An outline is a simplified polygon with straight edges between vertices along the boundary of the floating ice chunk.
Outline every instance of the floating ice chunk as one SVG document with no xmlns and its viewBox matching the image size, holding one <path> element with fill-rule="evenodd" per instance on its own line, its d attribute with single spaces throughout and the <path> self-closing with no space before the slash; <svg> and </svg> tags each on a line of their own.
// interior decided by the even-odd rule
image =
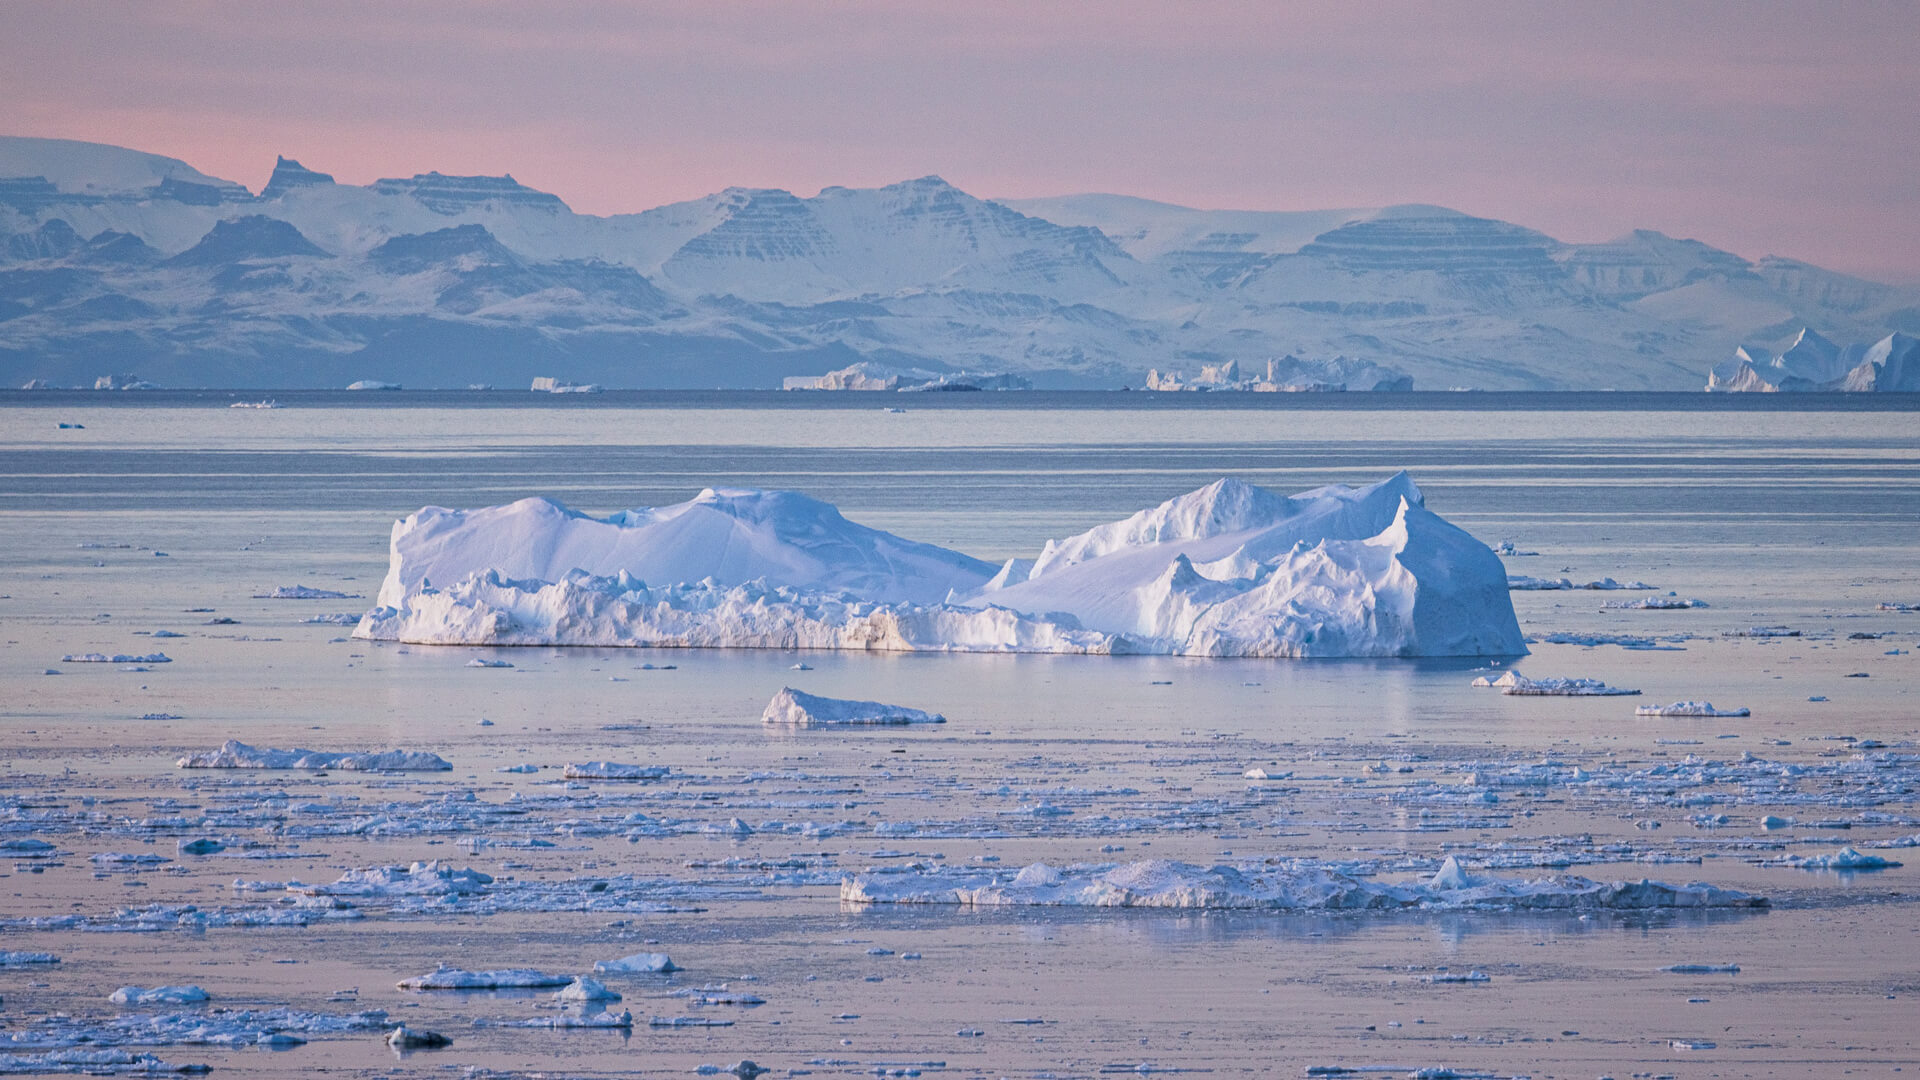
<svg viewBox="0 0 1920 1080">
<path fill-rule="evenodd" d="M 1293 771 L 1281 772 L 1272 772 L 1260 767 L 1255 767 L 1247 770 L 1242 774 L 1244 779 L 1257 782 L 1282 780 L 1291 779 L 1294 775 Z"/>
<path fill-rule="evenodd" d="M 682 1017 L 660 1017 L 656 1016 L 649 1019 L 648 1024 L 652 1027 L 720 1027 L 733 1026 L 735 1021 L 731 1019 L 680 1016 Z"/>
<path fill-rule="evenodd" d="M 498 767 L 494 770 L 499 773 L 518 774 L 530 774 L 537 773 L 541 768 L 536 765 L 523 763 L 518 765 Z"/>
<path fill-rule="evenodd" d="M 253 747 L 235 740 L 228 740 L 217 750 L 184 756 L 176 762 L 179 768 L 235 768 L 313 770 L 334 769 L 352 771 L 448 771 L 453 765 L 438 756 L 427 752 L 391 750 L 380 752 L 320 752 L 301 749 L 285 750 Z"/>
<path fill-rule="evenodd" d="M 1878 610 L 1896 612 L 1911 612 L 1920 611 L 1920 603 L 1881 602 L 1878 606 Z"/>
<path fill-rule="evenodd" d="M 591 1002 L 618 1001 L 622 999 L 622 995 L 597 980 L 584 976 L 579 976 L 555 994 L 555 999 L 563 1003 L 578 1004 Z"/>
<path fill-rule="evenodd" d="M 162 629 L 151 632 L 150 636 L 154 638 L 182 638 L 186 636 L 181 633 L 169 630 Z"/>
<path fill-rule="evenodd" d="M 1635 713 L 1641 716 L 1694 717 L 1747 717 L 1752 714 L 1747 707 L 1723 710 L 1717 709 L 1709 702 L 1697 701 L 1682 701 L 1662 706 L 1643 705 L 1636 708 Z"/>
<path fill-rule="evenodd" d="M 1492 981 L 1490 976 L 1477 970 L 1473 970 L 1465 973 L 1454 973 L 1444 972 L 1427 975 L 1423 977 L 1423 981 L 1432 984 L 1471 984 L 1486 983 Z"/>
<path fill-rule="evenodd" d="M 186 985 L 182 986 L 160 986 L 149 988 L 134 986 L 123 986 L 109 995 L 108 1000 L 112 1003 L 122 1005 L 183 1005 L 204 1003 L 211 999 L 209 994 L 199 986 Z"/>
<path fill-rule="evenodd" d="M 469 660 L 465 666 L 472 668 L 503 669 L 510 669 L 514 667 L 513 663 L 502 660 L 493 660 L 476 657 Z"/>
<path fill-rule="evenodd" d="M 1280 911 L 1379 910 L 1468 908 L 1482 910 L 1632 910 L 1662 908 L 1764 908 L 1766 899 L 1705 884 L 1673 885 L 1651 881 L 1602 883 L 1568 875 L 1527 880 L 1469 876 L 1454 862 L 1425 884 L 1395 885 L 1354 878 L 1314 862 L 1282 860 L 1205 868 L 1185 863 L 1150 860 L 1120 865 L 1071 866 L 1058 871 L 1058 882 L 1020 884 L 1015 877 L 975 868 L 938 868 L 918 872 L 856 875 L 842 880 L 841 900 L 856 903 L 922 903 L 973 906 L 1071 906 L 1246 909 Z"/>
<path fill-rule="evenodd" d="M 1584 678 L 1549 678 L 1537 680 L 1527 678 L 1516 669 L 1510 669 L 1497 678 L 1477 677 L 1471 685 L 1477 688 L 1499 688 L 1504 695 L 1525 696 L 1630 696 L 1640 694 L 1639 690 L 1610 687 L 1600 680 Z"/>
<path fill-rule="evenodd" d="M 707 491 L 688 503 L 592 520 L 540 499 L 468 513 L 428 508 L 395 525 L 388 578 L 355 636 L 435 644 L 536 644 L 1271 656 L 1517 655 L 1525 651 L 1497 555 L 1426 509 L 1419 489 L 1402 474 L 1367 488 L 1326 487 L 1288 499 L 1227 479 L 1069 540 L 1051 542 L 1019 581 L 967 556 L 852 525 L 829 506 L 793 492 Z"/>
<path fill-rule="evenodd" d="M 625 1010 L 615 1014 L 610 1009 L 591 1014 L 578 1014 L 564 1013 L 554 1016 L 534 1018 L 522 1021 L 476 1021 L 477 1026 L 497 1026 L 564 1029 L 630 1029 L 634 1023 L 631 1013 Z"/>
<path fill-rule="evenodd" d="M 918 709 L 869 701 L 829 698 L 784 687 L 770 701 L 763 712 L 763 724 L 810 726 L 941 724 L 946 722 L 944 717 Z"/>
<path fill-rule="evenodd" d="M 361 379 L 347 385 L 346 389 L 352 391 L 397 391 L 403 388 L 399 384 L 369 379 Z"/>
<path fill-rule="evenodd" d="M 385 1041 L 387 1045 L 396 1050 L 418 1050 L 443 1048 L 451 1045 L 452 1039 L 440 1033 L 421 1029 L 410 1028 L 403 1024 L 395 1029 L 387 1035 Z"/>
<path fill-rule="evenodd" d="M 171 658 L 162 653 L 157 653 L 140 655 L 116 654 L 111 655 L 95 652 L 80 654 L 69 654 L 62 657 L 62 663 L 154 664 L 172 662 Z"/>
<path fill-rule="evenodd" d="M 644 974 L 667 973 L 680 970 L 666 953 L 637 953 L 614 961 L 595 962 L 594 969 L 596 974 Z"/>
<path fill-rule="evenodd" d="M 48 858 L 55 854 L 58 848 L 50 842 L 34 838 L 9 838 L 0 841 L 0 857 L 22 859 Z"/>
<path fill-rule="evenodd" d="M 252 594 L 255 599 L 302 600 L 320 599 L 342 599 L 351 598 L 355 595 L 337 591 L 311 587 L 304 585 L 278 586 L 265 594 Z"/>
<path fill-rule="evenodd" d="M 1879 856 L 1864 854 L 1851 847 L 1845 847 L 1831 854 L 1811 856 L 1787 855 L 1767 862 L 1763 865 L 1788 867 L 1812 870 L 1833 870 L 1850 871 L 1877 870 L 1901 867 L 1902 863 Z"/>
<path fill-rule="evenodd" d="M 483 893 L 495 881 L 491 875 L 468 868 L 455 869 L 450 863 L 435 860 L 414 863 L 407 867 L 386 866 L 348 871 L 333 883 L 324 885 L 302 885 L 289 882 L 288 889 L 312 896 L 378 898 L 413 896 L 468 896 Z"/>
<path fill-rule="evenodd" d="M 612 780 L 654 780 L 666 778 L 670 773 L 669 767 L 618 763 L 603 761 L 592 761 L 583 763 L 570 763 L 564 766 L 563 777 L 567 779 Z"/>
<path fill-rule="evenodd" d="M 1609 577 L 1584 583 L 1576 583 L 1566 578 L 1551 579 L 1521 575 L 1508 575 L 1509 590 L 1520 591 L 1601 590 L 1605 591 L 1618 590 L 1638 591 L 1654 588 L 1643 582 L 1636 581 L 1621 583 Z"/>
<path fill-rule="evenodd" d="M 1717 1048 L 1717 1043 L 1712 1041 L 1696 1039 L 1692 1040 L 1682 1039 L 1676 1039 L 1669 1042 L 1672 1049 L 1688 1051 L 1699 1050 L 1711 1050 Z"/>
<path fill-rule="evenodd" d="M 1739 973 L 1741 969 L 1738 964 L 1714 964 L 1682 963 L 1667 966 L 1659 969 L 1664 972 L 1682 974 Z"/>
<path fill-rule="evenodd" d="M 225 844 L 218 840 L 204 837 L 191 840 L 182 839 L 175 842 L 177 853 L 187 855 L 205 855 L 214 854 L 225 850 Z"/>
<path fill-rule="evenodd" d="M 1798 637 L 1803 636 L 1803 631 L 1783 626 L 1756 626 L 1748 628 L 1726 631 L 1727 637 L 1765 638 Z"/>
<path fill-rule="evenodd" d="M 1605 609 L 1620 610 L 1675 610 L 1699 608 L 1708 608 L 1708 604 L 1702 600 L 1672 596 L 1652 596 L 1630 601 L 1608 601 L 1601 606 Z"/>
<path fill-rule="evenodd" d="M 203 1064 L 179 1065 L 167 1062 L 151 1054 L 118 1049 L 63 1048 L 35 1054 L 0 1053 L 0 1074 L 175 1075 L 204 1075 L 212 1070 Z"/>
<path fill-rule="evenodd" d="M 576 977 L 541 972 L 533 969 L 510 969 L 471 971 L 449 967 L 444 964 L 425 975 L 401 980 L 395 985 L 402 990 L 463 990 L 502 989 L 531 989 L 563 987 L 572 983 Z"/>
<path fill-rule="evenodd" d="M 15 951 L 0 950 L 0 967 L 35 965 L 48 965 L 61 963 L 59 957 L 54 954 L 41 952 Z"/>
</svg>

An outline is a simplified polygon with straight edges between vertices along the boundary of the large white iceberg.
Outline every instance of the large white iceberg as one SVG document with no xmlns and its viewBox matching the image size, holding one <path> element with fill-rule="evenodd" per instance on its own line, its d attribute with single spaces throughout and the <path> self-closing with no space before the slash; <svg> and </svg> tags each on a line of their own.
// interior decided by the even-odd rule
<svg viewBox="0 0 1920 1080">
<path fill-rule="evenodd" d="M 1368 487 L 1329 486 L 1288 498 L 1227 478 L 1116 522 L 1047 545 L 1037 557 L 993 564 L 848 522 L 833 507 L 798 493 L 709 488 L 687 503 L 593 518 L 540 498 L 468 512 L 428 507 L 395 524 L 379 606 L 364 617 L 354 635 L 424 644 L 787 648 L 1289 657 L 1500 656 L 1526 652 L 1510 601 L 1504 567 L 1491 549 L 1425 508 L 1419 488 L 1403 473 Z"/>
</svg>

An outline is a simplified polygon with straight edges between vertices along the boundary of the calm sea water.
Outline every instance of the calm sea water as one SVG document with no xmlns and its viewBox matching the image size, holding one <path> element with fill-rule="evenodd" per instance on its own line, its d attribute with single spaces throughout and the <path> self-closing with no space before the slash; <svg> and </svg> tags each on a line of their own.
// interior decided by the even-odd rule
<svg viewBox="0 0 1920 1080">
<path fill-rule="evenodd" d="M 225 903 L 234 875 L 325 881 L 352 867 L 447 856 L 502 874 L 641 873 L 722 880 L 703 860 L 926 858 L 1072 861 L 1264 854 L 1408 858 L 1563 844 L 1705 857 L 1704 864 L 1602 867 L 1593 876 L 1698 877 L 1783 898 L 1760 917 L 1603 923 L 1473 916 L 1369 922 L 1148 913 L 847 912 L 831 887 L 796 888 L 618 924 L 588 913 L 182 934 L 0 933 L 0 948 L 47 948 L 66 962 L 4 995 L 4 1008 L 98 1013 L 114 985 L 198 980 L 227 1001 L 339 1011 L 335 990 L 456 1035 L 450 1053 L 394 1063 L 370 1037 L 267 1057 L 167 1048 L 160 1055 L 258 1075 L 440 1073 L 446 1066 L 676 1074 L 744 1057 L 827 1076 L 915 1066 L 928 1075 L 1089 1075 L 1146 1062 L 1231 1075 L 1299 1075 L 1307 1065 L 1462 1065 L 1502 1075 L 1811 1075 L 1912 1065 L 1916 866 L 1843 880 L 1761 867 L 1671 810 L 1556 795 L 1488 821 L 1429 822 L 1363 794 L 1361 764 L 1391 756 L 1454 785 L 1474 761 L 1649 765 L 1751 752 L 1817 767 L 1869 736 L 1911 754 L 1919 615 L 1878 608 L 1920 598 L 1920 404 L 1902 398 L 1666 395 L 876 395 L 633 393 L 547 398 L 515 393 L 280 394 L 283 410 L 229 409 L 230 393 L 0 394 L 0 760 L 8 814 L 95 798 L 92 831 L 58 833 L 69 866 L 0 879 L 0 917 L 105 910 L 130 902 Z M 998 560 L 1229 475 L 1282 491 L 1375 480 L 1408 469 L 1435 510 L 1490 542 L 1515 541 L 1514 574 L 1641 580 L 1710 605 L 1683 611 L 1603 611 L 1604 593 L 1514 593 L 1525 631 L 1672 636 L 1675 652 L 1537 644 L 1524 669 L 1643 688 L 1642 699 L 1514 699 L 1468 689 L 1472 663 L 1323 662 L 502 649 L 514 670 L 467 669 L 476 652 L 344 641 L 346 627 L 302 621 L 369 601 L 273 602 L 254 595 L 299 582 L 369 596 L 379 587 L 392 520 L 424 505 L 475 506 L 541 494 L 593 512 L 681 501 L 709 484 L 798 488 L 835 503 L 854 520 Z M 697 779 L 668 814 L 958 822 L 1045 798 L 1078 809 L 1051 832 L 1017 827 L 1003 840 L 688 836 L 646 844 L 562 837 L 555 852 L 469 855 L 440 838 L 309 840 L 285 866 L 206 861 L 134 878 L 88 871 L 87 853 L 138 848 L 173 856 L 172 837 L 124 825 L 207 798 L 175 775 L 172 758 L 232 736 L 270 746 L 431 748 L 457 763 L 455 773 L 412 780 L 268 777 L 300 798 L 377 801 L 470 790 L 487 800 L 553 791 L 552 777 L 495 775 L 497 766 L 596 758 L 660 762 Z M 473 1029 L 472 1019 L 530 1016 L 531 997 L 419 998 L 387 989 L 437 962 L 581 968 L 649 942 L 696 969 L 680 987 L 751 976 L 770 1002 L 728 1028 L 614 1036 Z M 770 738 L 757 721 L 766 697 L 789 681 L 819 692 L 929 706 L 952 720 L 940 731 Z M 1789 837 L 1806 852 L 1914 834 L 1916 794 L 1881 793 L 1872 823 Z M 1631 704 L 1689 698 L 1753 708 L 1749 721 L 1638 721 Z M 1736 961 L 1749 975 L 1706 987 L 1652 976 L 1665 963 Z M 174 660 L 146 671 L 58 663 L 67 653 L 162 650 Z M 1439 990 L 1406 973 L 1444 965 L 1494 970 L 1491 986 Z M 1308 779 L 1269 795 L 1245 792 L 1240 770 L 1279 761 Z M 635 1015 L 681 1010 L 669 987 L 628 987 Z M 721 781 L 744 770 L 789 778 L 747 801 Z M 1750 625 L 1790 625 L 1802 638 L 1771 640 L 1724 636 Z M 1743 839 L 1763 810 L 1719 792 Z M 868 956 L 873 945 L 925 954 L 918 966 Z M 1103 820 L 1137 814 L 1103 852 Z M 1779 808 L 1809 818 L 1853 809 Z"/>
</svg>

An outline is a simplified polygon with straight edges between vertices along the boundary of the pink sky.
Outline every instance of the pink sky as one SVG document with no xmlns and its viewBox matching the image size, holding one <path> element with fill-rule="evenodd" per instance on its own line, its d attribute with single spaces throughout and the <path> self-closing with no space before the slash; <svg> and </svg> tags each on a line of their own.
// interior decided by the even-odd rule
<svg viewBox="0 0 1920 1080">
<path fill-rule="evenodd" d="M 1296 209 L 1430 202 L 1530 225 L 1567 240 L 1599 240 L 1645 226 L 1749 255 L 1782 254 L 1878 278 L 1920 281 L 1920 4 L 1900 3 L 1205 3 L 578 3 L 550 6 L 469 0 L 410 3 L 16 2 L 0 4 L 0 133 L 95 140 L 166 154 L 259 189 L 279 152 L 352 183 L 422 171 L 511 174 L 590 213 L 630 212 L 740 184 L 812 192 L 824 185 L 871 186 L 935 172 L 975 194 L 1000 198 L 1110 190 L 1207 208 Z"/>
</svg>

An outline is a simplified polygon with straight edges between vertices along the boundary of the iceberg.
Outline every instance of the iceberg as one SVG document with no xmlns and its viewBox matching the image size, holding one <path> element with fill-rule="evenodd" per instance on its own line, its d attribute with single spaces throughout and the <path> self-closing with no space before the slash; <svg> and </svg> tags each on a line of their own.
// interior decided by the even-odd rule
<svg viewBox="0 0 1920 1080">
<path fill-rule="evenodd" d="M 337 769 L 351 771 L 448 771 L 453 767 L 444 759 L 428 752 L 391 750 L 382 752 L 322 752 L 300 749 L 257 748 L 234 740 L 227 740 L 217 750 L 182 756 L 176 763 L 178 768 L 239 768 L 305 770 Z"/>
<path fill-rule="evenodd" d="M 549 974 L 532 969 L 511 969 L 474 971 L 452 968 L 443 964 L 425 975 L 401 980 L 396 985 L 399 989 L 412 990 L 539 989 L 543 988 L 566 987 L 574 982 L 574 976 Z"/>
<path fill-rule="evenodd" d="M 1698 717 L 1747 717 L 1751 715 L 1749 708 L 1717 709 L 1710 702 L 1692 701 L 1682 701 L 1663 706 L 1645 705 L 1636 708 L 1635 713 L 1641 716 Z"/>
<path fill-rule="evenodd" d="M 842 880 L 841 899 L 847 903 L 944 904 L 977 907 L 1012 906 L 1061 906 L 1294 911 L 1384 911 L 1429 909 L 1524 910 L 1638 910 L 1664 908 L 1736 908 L 1768 906 L 1764 898 L 1700 883 L 1677 886 L 1648 880 L 1604 883 L 1565 875 L 1526 880 L 1468 874 L 1451 855 L 1429 881 L 1397 885 L 1355 878 L 1309 860 L 1279 860 L 1207 867 L 1165 860 L 1055 868 L 1038 862 L 1014 874 L 966 869 L 936 869 L 915 873 L 857 875 Z"/>
<path fill-rule="evenodd" d="M 776 648 L 1273 657 L 1511 656 L 1525 653 L 1503 565 L 1490 548 L 1428 510 L 1414 481 L 1403 473 L 1368 487 L 1328 486 L 1288 498 L 1229 478 L 1045 547 L 1036 558 L 993 564 L 852 523 L 831 506 L 796 492 L 709 488 L 688 502 L 594 518 L 539 498 L 469 512 L 428 507 L 396 523 L 378 604 L 355 629 L 355 637 L 422 644 Z"/>
<path fill-rule="evenodd" d="M 774 696 L 763 712 L 763 723 L 774 725 L 815 726 L 942 724 L 946 718 L 922 710 L 876 702 L 829 698 L 798 691 L 786 686 Z"/>
<path fill-rule="evenodd" d="M 1482 676 L 1476 678 L 1471 685 L 1476 688 L 1497 688 L 1505 695 L 1518 696 L 1637 696 L 1641 691 L 1610 686 L 1599 680 L 1588 678 L 1561 678 L 1529 679 L 1516 670 L 1509 670 L 1497 678 Z"/>
<path fill-rule="evenodd" d="M 303 585 L 278 586 L 268 593 L 252 594 L 255 599 L 304 600 L 311 599 L 341 599 L 352 598 L 353 594 Z"/>
<path fill-rule="evenodd" d="M 176 1005 L 205 1003 L 210 1000 L 210 995 L 201 987 L 188 985 L 184 986 L 160 986 L 149 988 L 134 986 L 124 986 L 114 991 L 108 998 L 111 1003 L 123 1005 Z"/>
<path fill-rule="evenodd" d="M 670 973 L 681 969 L 665 953 L 638 953 L 617 960 L 596 962 L 594 968 L 595 974 L 657 974 Z"/>
<path fill-rule="evenodd" d="M 570 763 L 565 766 L 562 774 L 565 779 L 594 780 L 653 780 L 666 778 L 671 770 L 665 766 L 653 766 L 602 761 L 593 761 L 582 763 Z"/>
</svg>

